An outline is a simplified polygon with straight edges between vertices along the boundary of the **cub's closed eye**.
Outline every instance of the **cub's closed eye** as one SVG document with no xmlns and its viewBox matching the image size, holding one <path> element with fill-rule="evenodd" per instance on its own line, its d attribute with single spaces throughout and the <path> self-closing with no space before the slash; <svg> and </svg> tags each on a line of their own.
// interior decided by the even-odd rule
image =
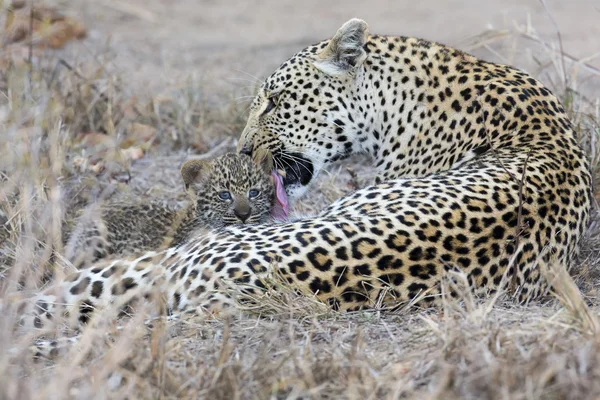
<svg viewBox="0 0 600 400">
<path fill-rule="evenodd" d="M 226 191 L 223 191 L 218 193 L 219 198 L 223 200 L 229 200 L 231 199 L 231 195 L 230 192 Z"/>
<path fill-rule="evenodd" d="M 260 191 L 256 189 L 250 189 L 248 193 L 248 197 L 251 199 L 257 197 L 260 193 Z"/>
</svg>

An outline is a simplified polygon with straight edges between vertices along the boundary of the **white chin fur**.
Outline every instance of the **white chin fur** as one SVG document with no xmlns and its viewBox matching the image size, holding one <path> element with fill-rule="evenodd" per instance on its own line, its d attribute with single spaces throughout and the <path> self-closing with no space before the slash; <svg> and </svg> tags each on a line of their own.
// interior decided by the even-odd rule
<svg viewBox="0 0 600 400">
<path fill-rule="evenodd" d="M 305 186 L 299 183 L 295 183 L 297 184 L 290 185 L 285 188 L 286 193 L 288 197 L 289 198 L 293 199 L 297 199 L 301 197 L 306 193 L 308 186 L 310 186 L 310 182 L 309 184 Z"/>
</svg>

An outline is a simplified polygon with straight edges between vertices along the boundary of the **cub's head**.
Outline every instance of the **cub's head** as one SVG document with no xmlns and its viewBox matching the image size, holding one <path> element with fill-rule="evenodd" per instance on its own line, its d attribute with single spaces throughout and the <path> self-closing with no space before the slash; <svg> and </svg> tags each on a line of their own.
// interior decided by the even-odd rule
<svg viewBox="0 0 600 400">
<path fill-rule="evenodd" d="M 266 222 L 273 204 L 274 194 L 274 185 L 270 174 L 271 166 L 270 161 L 266 160 L 262 163 L 256 163 L 249 156 L 242 154 L 238 155 L 229 153 L 212 160 L 190 160 L 184 163 L 180 170 L 186 189 L 196 204 L 196 220 L 207 227 L 218 227 L 235 224 L 253 224 Z"/>
<path fill-rule="evenodd" d="M 353 100 L 360 86 L 356 78 L 367 56 L 364 48 L 368 35 L 368 26 L 363 20 L 353 19 L 344 24 L 330 40 L 306 48 L 281 65 L 261 86 L 251 106 L 249 118 L 238 145 L 238 153 L 252 154 L 258 149 L 269 149 L 273 155 L 276 169 L 285 171 L 283 182 L 288 196 L 300 196 L 319 171 L 330 162 L 344 158 L 358 151 L 357 128 L 350 128 L 353 114 L 359 111 L 353 109 Z"/>
</svg>

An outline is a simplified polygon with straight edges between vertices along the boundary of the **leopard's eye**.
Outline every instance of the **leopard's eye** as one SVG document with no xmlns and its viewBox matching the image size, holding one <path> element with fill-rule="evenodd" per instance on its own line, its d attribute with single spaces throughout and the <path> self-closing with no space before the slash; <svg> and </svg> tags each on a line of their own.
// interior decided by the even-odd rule
<svg viewBox="0 0 600 400">
<path fill-rule="evenodd" d="M 250 189 L 248 193 L 248 198 L 253 199 L 251 198 L 256 198 L 260 193 L 260 191 L 256 189 Z"/>
<path fill-rule="evenodd" d="M 220 191 L 218 195 L 220 199 L 225 200 L 229 200 L 231 199 L 231 195 L 230 192 L 226 191 L 222 191 L 221 193 Z"/>
<path fill-rule="evenodd" d="M 267 101 L 267 105 L 263 113 L 263 115 L 265 115 L 269 113 L 278 106 L 279 102 L 279 98 L 280 94 L 276 94 L 278 95 L 272 95 L 268 97 Z"/>
<path fill-rule="evenodd" d="M 267 100 L 268 102 L 267 106 L 264 111 L 263 114 L 267 114 L 271 111 L 276 107 L 276 104 L 273 98 L 271 98 Z"/>
</svg>

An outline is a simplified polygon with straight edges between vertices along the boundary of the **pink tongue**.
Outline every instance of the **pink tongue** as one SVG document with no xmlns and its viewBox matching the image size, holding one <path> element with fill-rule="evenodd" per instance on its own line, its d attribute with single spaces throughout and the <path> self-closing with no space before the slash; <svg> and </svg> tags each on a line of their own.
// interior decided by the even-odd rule
<svg viewBox="0 0 600 400">
<path fill-rule="evenodd" d="M 283 185 L 283 178 L 274 171 L 273 170 L 272 175 L 275 183 L 276 191 L 276 201 L 274 206 L 271 212 L 271 214 L 274 219 L 283 221 L 287 220 L 289 212 L 289 204 L 287 196 L 285 189 Z"/>
</svg>

